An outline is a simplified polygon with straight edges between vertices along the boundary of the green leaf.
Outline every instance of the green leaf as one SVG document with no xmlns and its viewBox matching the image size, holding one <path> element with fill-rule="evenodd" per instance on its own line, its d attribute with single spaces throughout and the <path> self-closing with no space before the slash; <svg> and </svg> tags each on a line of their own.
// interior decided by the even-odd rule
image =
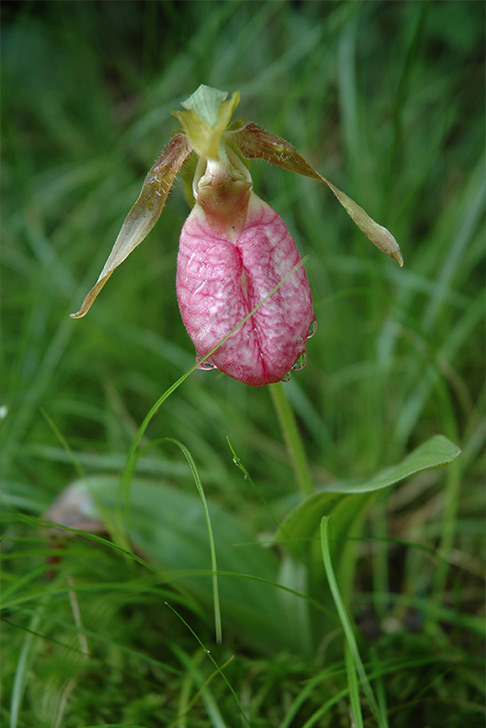
<svg viewBox="0 0 486 728">
<path fill-rule="evenodd" d="M 279 562 L 275 553 L 257 542 L 254 535 L 249 531 L 232 515 L 213 503 L 208 503 L 218 562 L 218 580 L 223 626 L 227 633 L 229 628 L 255 646 L 264 651 L 285 648 L 300 651 L 299 626 L 287 624 L 285 597 L 294 596 L 275 587 L 278 583 Z M 135 478 L 131 487 L 130 514 L 127 523 L 127 533 L 134 551 L 156 566 L 166 582 L 188 590 L 204 608 L 213 609 L 213 591 L 210 550 L 206 519 L 199 495 L 177 490 L 163 483 Z M 119 478 L 110 476 L 89 477 L 89 482 L 77 481 L 64 494 L 67 525 L 77 529 L 76 518 L 81 525 L 102 518 L 104 513 L 114 513 L 119 503 Z M 55 503 L 44 516 L 49 519 L 54 511 L 57 515 L 56 522 L 63 523 Z M 67 503 L 66 494 L 70 489 L 71 495 Z"/>
<path fill-rule="evenodd" d="M 382 471 L 372 478 L 359 482 L 336 482 L 325 486 L 308 498 L 291 512 L 281 526 L 276 535 L 276 541 L 285 541 L 291 550 L 298 554 L 302 543 L 314 537 L 318 529 L 321 518 L 340 508 L 353 513 L 353 518 L 358 515 L 348 502 L 345 507 L 341 505 L 343 500 L 357 500 L 358 504 L 365 504 L 367 499 L 362 499 L 365 494 L 371 495 L 377 491 L 394 484 L 424 470 L 442 467 L 454 461 L 461 452 L 458 447 L 442 435 L 436 435 L 418 447 L 398 464 Z M 343 515 L 340 519 L 334 519 L 338 528 L 346 520 Z"/>
<path fill-rule="evenodd" d="M 334 493 L 363 493 L 372 492 L 387 487 L 424 470 L 442 467 L 451 463 L 460 455 L 461 449 L 442 435 L 435 435 L 429 440 L 419 446 L 407 456 L 398 464 L 381 471 L 372 478 L 360 483 L 340 482 L 323 486 L 321 490 Z"/>
</svg>

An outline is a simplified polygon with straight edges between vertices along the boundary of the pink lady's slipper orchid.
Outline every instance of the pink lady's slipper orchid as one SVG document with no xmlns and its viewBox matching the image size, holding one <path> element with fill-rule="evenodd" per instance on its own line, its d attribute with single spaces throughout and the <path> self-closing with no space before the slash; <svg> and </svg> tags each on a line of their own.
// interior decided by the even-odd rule
<svg viewBox="0 0 486 728">
<path fill-rule="evenodd" d="M 180 169 L 185 178 L 186 196 L 193 208 L 181 231 L 177 270 L 177 296 L 183 321 L 196 349 L 196 358 L 204 369 L 216 368 L 247 385 L 259 386 L 283 380 L 292 368 L 301 368 L 305 359 L 306 340 L 315 328 L 311 291 L 298 251 L 282 219 L 253 192 L 248 159 L 263 158 L 284 168 L 325 182 L 363 233 L 384 252 L 403 265 L 399 247 L 390 232 L 375 222 L 353 201 L 312 168 L 287 141 L 251 123 L 229 123 L 240 98 L 237 92 L 228 100 L 227 93 L 202 85 L 182 105 L 185 111 L 173 112 L 182 125 L 147 174 L 141 193 L 126 219 L 98 280 L 73 318 L 83 317 L 112 273 L 143 240 L 158 220 L 174 180 Z"/>
</svg>

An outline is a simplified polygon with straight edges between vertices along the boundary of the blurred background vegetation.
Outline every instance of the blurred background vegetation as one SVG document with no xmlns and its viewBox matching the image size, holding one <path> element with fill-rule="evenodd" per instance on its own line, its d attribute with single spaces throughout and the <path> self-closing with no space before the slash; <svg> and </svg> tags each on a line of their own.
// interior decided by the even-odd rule
<svg viewBox="0 0 486 728">
<path fill-rule="evenodd" d="M 98 274 L 147 170 L 178 124 L 170 113 L 202 83 L 243 95 L 237 114 L 289 139 L 310 162 L 396 235 L 406 263 L 401 270 L 361 236 L 325 187 L 259 161 L 251 164 L 255 191 L 282 215 L 307 263 L 319 329 L 308 345 L 308 365 L 285 386 L 300 426 L 315 484 L 366 476 L 394 462 L 431 435 L 441 432 L 462 447 L 462 457 L 444 473 L 426 472 L 376 502 L 367 519 L 367 539 L 357 545 L 359 567 L 350 608 L 359 626 L 367 665 L 398 663 L 381 671 L 384 709 L 392 726 L 483 726 L 482 643 L 475 625 L 484 601 L 484 254 L 484 2 L 120 2 L 3 2 L 2 7 L 2 299 L 0 471 L 4 530 L 4 587 L 17 595 L 5 612 L 2 721 L 11 726 L 170 725 L 186 710 L 178 726 L 240 725 L 233 697 L 219 674 L 202 694 L 197 693 L 214 670 L 185 626 L 162 603 L 182 598 L 140 566 L 140 572 L 104 544 L 72 540 L 52 581 L 48 550 L 36 520 L 62 490 L 82 473 L 119 476 L 135 433 L 151 405 L 194 361 L 193 348 L 179 317 L 174 285 L 178 235 L 188 211 L 180 182 L 175 185 L 160 221 L 147 240 L 113 276 L 85 320 L 69 320 Z M 176 437 L 192 452 L 209 500 L 249 529 L 253 539 L 276 530 L 261 495 L 279 520 L 298 499 L 293 475 L 267 388 L 250 388 L 215 372 L 196 372 L 166 401 L 149 428 L 148 438 Z M 294 654 L 229 633 L 224 647 L 215 648 L 219 664 L 236 654 L 226 672 L 254 726 L 350 725 L 342 663 L 319 643 L 311 655 Z M 193 497 L 194 482 L 178 449 L 155 445 L 140 461 L 138 474 Z M 184 615 L 206 645 L 213 639 L 213 617 L 188 592 L 181 601 Z M 91 658 L 84 658 L 67 593 L 52 587 L 74 579 Z M 259 496 L 233 463 L 227 437 L 255 483 Z M 450 612 L 427 614 L 427 602 Z M 319 717 L 316 711 L 334 696 L 339 696 Z"/>
</svg>

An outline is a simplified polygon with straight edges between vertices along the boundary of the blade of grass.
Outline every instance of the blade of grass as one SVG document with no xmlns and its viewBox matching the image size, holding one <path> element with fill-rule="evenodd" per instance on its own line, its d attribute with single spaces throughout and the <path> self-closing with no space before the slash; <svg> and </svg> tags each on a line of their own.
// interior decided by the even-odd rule
<svg viewBox="0 0 486 728">
<path fill-rule="evenodd" d="M 218 582 L 218 573 L 216 551 L 214 538 L 208 506 L 201 480 L 194 460 L 191 454 L 183 444 L 172 438 L 163 438 L 162 441 L 171 442 L 179 448 L 186 459 L 191 470 L 197 490 L 201 500 L 208 531 L 208 536 L 210 551 L 212 578 L 215 627 L 216 640 L 217 644 L 222 644 L 222 624 Z"/>
<path fill-rule="evenodd" d="M 321 532 L 321 547 L 324 566 L 331 593 L 338 613 L 348 646 L 350 652 L 364 692 L 375 719 L 380 728 L 387 728 L 387 721 L 382 711 L 380 711 L 371 687 L 362 662 L 357 645 L 350 619 L 345 606 L 342 600 L 337 582 L 335 577 L 330 555 L 328 531 L 329 517 L 325 515 L 321 521 L 320 534 Z"/>
<path fill-rule="evenodd" d="M 385 715 L 387 714 L 387 707 L 385 690 L 384 681 L 380 672 L 383 662 L 374 646 L 370 651 L 371 662 L 370 665 L 371 675 L 375 680 L 377 699 L 378 704 L 381 712 Z"/>
<path fill-rule="evenodd" d="M 221 666 L 219 666 L 209 650 L 205 646 L 204 644 L 196 633 L 182 616 L 167 602 L 165 602 L 166 605 L 179 619 L 183 623 L 193 636 L 207 655 L 226 684 L 234 698 L 244 724 L 249 728 L 251 728 L 251 726 L 239 699 L 234 689 L 224 673 Z M 226 661 L 225 665 L 228 664 Z"/>
<path fill-rule="evenodd" d="M 41 621 L 44 599 L 36 610 L 32 616 L 29 626 L 19 657 L 17 664 L 11 696 L 10 709 L 10 728 L 18 728 L 19 713 L 26 684 L 29 657 L 30 657 L 35 635 Z"/>
<path fill-rule="evenodd" d="M 355 662 L 348 642 L 345 643 L 345 660 L 349 693 L 353 723 L 353 728 L 363 728 L 363 721 L 359 691 L 359 684 L 357 678 Z"/>
<path fill-rule="evenodd" d="M 175 644 L 171 647 L 185 667 L 192 682 L 198 684 L 199 688 L 195 694 L 185 707 L 184 712 L 179 714 L 173 723 L 170 724 L 169 728 L 182 728 L 185 723 L 185 718 L 192 707 L 201 697 L 211 721 L 212 728 L 227 728 L 227 725 L 222 716 L 217 705 L 214 697 L 207 689 L 210 684 L 219 671 L 215 669 L 206 679 L 202 676 L 197 666 L 200 662 L 205 653 L 199 652 L 192 658 L 177 645 Z M 219 668 L 222 670 L 233 661 L 234 657 L 233 655 Z"/>
</svg>

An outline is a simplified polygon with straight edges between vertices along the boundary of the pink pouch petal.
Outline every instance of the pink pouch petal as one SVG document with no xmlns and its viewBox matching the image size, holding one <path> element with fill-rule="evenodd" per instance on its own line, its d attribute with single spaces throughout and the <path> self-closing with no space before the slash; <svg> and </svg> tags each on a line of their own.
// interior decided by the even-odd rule
<svg viewBox="0 0 486 728">
<path fill-rule="evenodd" d="M 251 192 L 245 221 L 236 232 L 229 224 L 225 231 L 210 225 L 201 204 L 196 203 L 181 232 L 177 274 L 177 293 L 182 319 L 195 346 L 197 358 L 202 358 L 242 321 L 301 260 L 293 240 L 279 215 Z M 251 317 L 218 348 L 208 361 L 226 374 L 249 385 L 258 386 L 280 381 L 305 351 L 306 338 L 314 318 L 310 288 L 304 268 L 300 266 Z"/>
</svg>

